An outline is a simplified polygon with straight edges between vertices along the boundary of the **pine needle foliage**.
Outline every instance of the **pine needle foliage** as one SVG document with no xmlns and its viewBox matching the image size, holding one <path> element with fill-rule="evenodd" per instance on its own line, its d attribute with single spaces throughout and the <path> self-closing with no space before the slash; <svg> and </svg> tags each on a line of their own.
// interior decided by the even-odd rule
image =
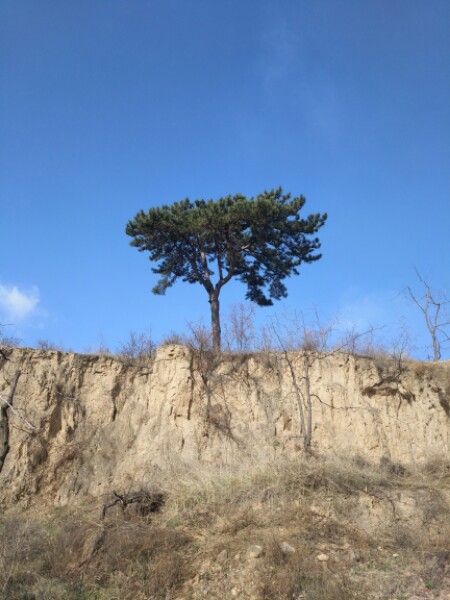
<svg viewBox="0 0 450 600">
<path fill-rule="evenodd" d="M 298 268 L 301 264 L 317 261 L 321 256 L 317 251 L 320 247 L 319 239 L 315 236 L 326 220 L 327 214 L 311 214 L 301 219 L 300 212 L 306 202 L 303 196 L 291 198 L 291 194 L 284 194 L 281 187 L 249 198 L 239 194 L 226 196 L 215 201 L 199 199 L 192 202 L 188 199 L 168 205 L 152 208 L 147 212 L 141 211 L 126 225 L 126 233 L 133 238 L 130 244 L 143 252 L 149 252 L 149 260 L 158 264 L 151 270 L 160 277 L 152 291 L 156 294 L 164 294 L 178 279 L 190 283 L 200 283 L 206 290 L 211 307 L 213 350 L 220 351 L 220 336 L 219 297 L 222 287 L 233 278 L 242 282 L 246 287 L 246 298 L 261 306 L 272 305 L 273 301 L 287 296 L 287 290 L 284 280 L 290 276 L 299 274 Z"/>
</svg>

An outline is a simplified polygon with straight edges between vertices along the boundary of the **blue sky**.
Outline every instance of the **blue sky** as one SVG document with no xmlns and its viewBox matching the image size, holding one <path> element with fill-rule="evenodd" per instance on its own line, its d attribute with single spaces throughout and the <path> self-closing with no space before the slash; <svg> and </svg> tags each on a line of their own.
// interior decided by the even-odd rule
<svg viewBox="0 0 450 600">
<path fill-rule="evenodd" d="M 257 308 L 257 320 L 263 322 L 279 311 L 310 313 L 315 306 L 325 320 L 338 317 L 343 325 L 408 327 L 420 355 L 427 341 L 420 314 L 400 293 L 406 285 L 416 286 L 415 266 L 436 289 L 450 290 L 450 208 L 450 3 L 446 0 L 342 0 L 228 0 L 98 0 L 58 1 L 6 0 L 0 4 L 0 208 L 2 248 L 0 255 L 0 323 L 13 323 L 2 331 L 20 338 L 26 346 L 44 338 L 82 352 L 102 344 L 114 347 L 133 330 L 149 332 L 157 339 L 186 328 L 186 322 L 209 321 L 207 298 L 201 287 L 178 283 L 163 298 L 150 294 L 155 281 L 147 258 L 131 247 L 123 229 L 137 211 L 183 199 L 214 198 L 239 192 L 249 196 L 280 185 L 291 194 L 307 196 L 304 212 L 328 212 L 330 218 L 321 232 L 323 259 L 317 263 L 303 266 L 301 275 L 288 281 L 289 298 L 271 308 Z M 238 283 L 223 289 L 222 312 L 244 299 L 245 290 Z"/>
</svg>

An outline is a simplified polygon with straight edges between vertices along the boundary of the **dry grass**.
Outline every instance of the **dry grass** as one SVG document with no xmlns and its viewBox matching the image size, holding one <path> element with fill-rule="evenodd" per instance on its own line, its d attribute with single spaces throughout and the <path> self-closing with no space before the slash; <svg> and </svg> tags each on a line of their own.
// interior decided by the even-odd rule
<svg viewBox="0 0 450 600">
<path fill-rule="evenodd" d="M 272 539 L 267 545 L 267 552 L 264 558 L 263 566 L 259 568 L 261 578 L 259 586 L 260 598 L 266 600 L 277 600 L 281 598 L 308 598 L 308 600 L 348 600 L 358 597 L 348 576 L 344 573 L 332 573 L 329 566 L 317 561 L 316 557 L 308 545 L 298 548 L 294 554 L 290 555 L 282 554 L 278 540 Z"/>
<path fill-rule="evenodd" d="M 0 600 L 169 600 L 242 598 L 292 600 L 363 599 L 413 598 L 439 598 L 450 591 L 450 470 L 448 465 L 436 460 L 419 470 L 394 468 L 386 461 L 377 469 L 360 460 L 337 460 L 333 462 L 311 460 L 306 462 L 277 462 L 237 470 L 175 465 L 151 483 L 165 494 L 166 501 L 159 512 L 143 516 L 136 511 L 111 509 L 102 522 L 99 507 L 85 506 L 76 510 L 59 509 L 45 515 L 29 511 L 24 515 L 10 513 L 0 517 Z M 252 558 L 248 549 L 255 546 L 261 549 L 260 555 Z M 282 543 L 291 545 L 293 552 L 285 552 Z"/>
</svg>

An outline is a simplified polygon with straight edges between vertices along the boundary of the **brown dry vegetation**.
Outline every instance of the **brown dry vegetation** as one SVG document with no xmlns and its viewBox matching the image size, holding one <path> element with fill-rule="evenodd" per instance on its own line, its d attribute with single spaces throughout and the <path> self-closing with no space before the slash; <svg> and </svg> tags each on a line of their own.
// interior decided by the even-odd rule
<svg viewBox="0 0 450 600">
<path fill-rule="evenodd" d="M 122 510 L 114 505 L 101 520 L 101 504 L 90 503 L 76 509 L 59 508 L 21 513 L 14 509 L 0 517 L 0 599 L 5 600 L 118 600 L 226 598 L 308 600 L 450 598 L 450 465 L 435 460 L 419 470 L 412 471 L 386 460 L 376 469 L 360 459 L 333 461 L 280 462 L 241 471 L 177 465 L 153 479 L 152 486 L 165 493 L 165 502 L 159 511 L 143 516 L 135 503 Z"/>
</svg>

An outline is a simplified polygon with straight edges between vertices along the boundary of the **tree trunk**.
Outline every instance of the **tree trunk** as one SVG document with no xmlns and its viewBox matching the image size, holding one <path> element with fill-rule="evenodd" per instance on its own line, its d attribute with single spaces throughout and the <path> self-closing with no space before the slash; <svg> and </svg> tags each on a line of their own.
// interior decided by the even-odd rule
<svg viewBox="0 0 450 600">
<path fill-rule="evenodd" d="M 212 344 L 213 352 L 219 353 L 221 349 L 221 329 L 220 322 L 219 303 L 219 299 L 217 294 L 211 294 L 209 301 L 211 305 L 211 312 L 212 334 Z"/>
<path fill-rule="evenodd" d="M 436 329 L 429 326 L 429 330 L 432 338 L 433 350 L 433 360 L 435 361 L 439 361 L 441 357 L 441 353 L 440 346 L 439 342 L 437 338 Z"/>
</svg>

